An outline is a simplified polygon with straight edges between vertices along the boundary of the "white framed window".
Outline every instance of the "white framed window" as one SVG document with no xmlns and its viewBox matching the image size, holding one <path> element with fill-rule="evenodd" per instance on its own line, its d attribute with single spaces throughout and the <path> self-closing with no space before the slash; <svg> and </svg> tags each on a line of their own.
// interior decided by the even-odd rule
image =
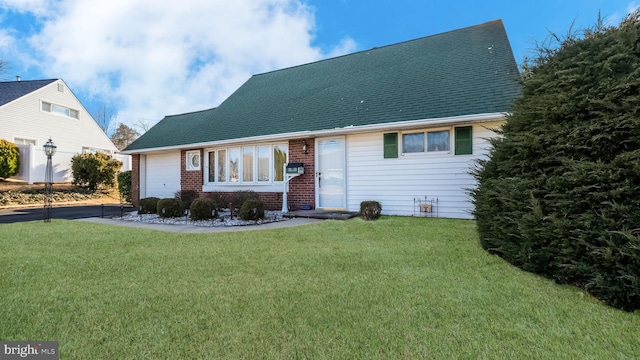
<svg viewBox="0 0 640 360">
<path fill-rule="evenodd" d="M 211 149 L 205 150 L 205 163 L 207 167 L 205 179 L 205 183 L 210 184 L 224 184 L 228 185 L 249 184 L 258 184 L 265 185 L 283 181 L 284 177 L 283 170 L 288 158 L 288 145 L 284 144 L 272 144 L 265 145 L 234 147 Z"/>
<path fill-rule="evenodd" d="M 199 150 L 197 151 L 187 151 L 185 154 L 186 166 L 186 170 L 189 171 L 199 171 L 201 168 L 201 163 L 200 152 Z"/>
<path fill-rule="evenodd" d="M 64 116 L 76 119 L 79 119 L 79 111 L 75 109 L 68 108 L 68 107 L 47 102 L 41 101 L 41 111 Z"/>
<path fill-rule="evenodd" d="M 31 144 L 35 146 L 36 144 L 36 140 L 34 139 L 22 138 L 14 137 L 14 143 L 20 145 L 26 145 Z"/>
<path fill-rule="evenodd" d="M 432 152 L 450 152 L 451 134 L 451 129 L 446 129 L 444 130 L 437 130 L 417 132 L 405 133 L 402 134 L 402 153 L 405 154 Z"/>
<path fill-rule="evenodd" d="M 271 146 L 257 146 L 257 182 L 266 182 L 270 181 L 271 177 L 271 165 L 270 167 L 271 161 Z"/>
<path fill-rule="evenodd" d="M 108 150 L 91 147 L 85 146 L 83 146 L 82 149 L 82 154 L 92 153 L 94 154 L 99 153 L 103 153 L 111 155 L 111 152 Z"/>
</svg>

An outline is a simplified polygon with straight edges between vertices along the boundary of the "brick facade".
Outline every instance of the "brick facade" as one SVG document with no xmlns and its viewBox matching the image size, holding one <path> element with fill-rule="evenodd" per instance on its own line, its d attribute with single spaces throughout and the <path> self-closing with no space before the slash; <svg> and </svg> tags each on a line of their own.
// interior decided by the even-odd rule
<svg viewBox="0 0 640 360">
<path fill-rule="evenodd" d="M 290 210 L 299 210 L 302 205 L 309 205 L 313 210 L 315 207 L 315 174 L 314 151 L 314 139 L 305 139 L 301 140 L 293 140 L 289 141 L 289 157 L 288 161 L 292 163 L 301 161 L 304 165 L 304 174 L 291 180 L 289 187 L 288 200 Z M 303 143 L 307 144 L 307 154 L 303 150 Z"/>
<path fill-rule="evenodd" d="M 135 207 L 139 206 L 140 194 L 140 154 L 131 155 L 132 166 L 131 183 L 131 193 L 132 203 Z"/>
<path fill-rule="evenodd" d="M 314 153 L 314 139 L 305 139 L 303 140 L 293 140 L 289 141 L 289 162 L 303 162 L 305 174 L 292 179 L 289 184 L 288 203 L 290 210 L 299 210 L 303 204 L 315 209 L 315 176 Z M 202 191 L 204 178 L 203 173 L 205 157 L 202 149 L 181 150 L 180 173 L 180 179 L 181 191 L 191 190 L 197 192 L 198 196 L 205 197 L 209 194 Z M 134 206 L 138 206 L 140 197 L 140 154 L 132 155 L 132 198 Z M 280 210 L 282 207 L 282 192 L 257 192 L 266 209 L 275 210 Z M 194 171 L 186 171 L 186 151 L 200 151 L 201 165 L 200 170 Z M 218 192 L 232 197 L 233 192 Z M 308 146 L 306 154 L 303 149 L 303 142 Z"/>
<path fill-rule="evenodd" d="M 180 168 L 181 175 L 180 181 L 181 187 L 181 191 L 191 190 L 197 192 L 199 196 L 203 196 L 202 188 L 203 184 L 203 174 L 204 164 L 203 149 L 191 149 L 189 150 L 181 150 L 181 170 Z M 200 165 L 200 170 L 186 171 L 186 151 L 199 151 L 200 153 L 201 164 Z"/>
</svg>

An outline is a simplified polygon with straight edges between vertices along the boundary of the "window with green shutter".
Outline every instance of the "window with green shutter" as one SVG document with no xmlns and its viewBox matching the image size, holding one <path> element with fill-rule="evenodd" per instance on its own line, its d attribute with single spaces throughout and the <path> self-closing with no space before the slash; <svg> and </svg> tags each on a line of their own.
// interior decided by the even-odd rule
<svg viewBox="0 0 640 360">
<path fill-rule="evenodd" d="M 468 126 L 464 127 L 455 127 L 455 155 L 463 155 L 472 154 L 472 126 Z"/>
<path fill-rule="evenodd" d="M 384 133 L 384 158 L 398 158 L 398 133 Z"/>
</svg>

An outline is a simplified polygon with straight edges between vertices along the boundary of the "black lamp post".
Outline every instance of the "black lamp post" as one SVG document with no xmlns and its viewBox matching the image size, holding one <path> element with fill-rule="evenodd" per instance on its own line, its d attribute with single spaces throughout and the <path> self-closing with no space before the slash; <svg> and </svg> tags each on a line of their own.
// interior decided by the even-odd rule
<svg viewBox="0 0 640 360">
<path fill-rule="evenodd" d="M 53 175 L 52 156 L 56 153 L 57 147 L 50 138 L 44 146 L 43 145 L 44 152 L 47 157 L 47 161 L 45 173 L 45 193 L 44 216 L 44 222 L 50 222 L 51 218 L 52 199 L 53 191 Z"/>
</svg>

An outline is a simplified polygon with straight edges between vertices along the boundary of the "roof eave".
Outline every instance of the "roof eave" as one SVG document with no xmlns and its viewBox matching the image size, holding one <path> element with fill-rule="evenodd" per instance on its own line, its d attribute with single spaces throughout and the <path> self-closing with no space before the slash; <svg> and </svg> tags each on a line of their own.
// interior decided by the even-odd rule
<svg viewBox="0 0 640 360">
<path fill-rule="evenodd" d="M 374 132 L 434 127 L 457 124 L 469 124 L 492 121 L 501 121 L 506 119 L 507 113 L 487 113 L 483 114 L 468 115 L 451 117 L 425 119 L 357 126 L 350 126 L 331 129 L 285 133 L 224 140 L 161 147 L 127 150 L 119 152 L 128 155 L 140 154 L 211 147 L 235 144 L 265 142 L 271 142 L 296 139 L 311 138 Z"/>
</svg>

